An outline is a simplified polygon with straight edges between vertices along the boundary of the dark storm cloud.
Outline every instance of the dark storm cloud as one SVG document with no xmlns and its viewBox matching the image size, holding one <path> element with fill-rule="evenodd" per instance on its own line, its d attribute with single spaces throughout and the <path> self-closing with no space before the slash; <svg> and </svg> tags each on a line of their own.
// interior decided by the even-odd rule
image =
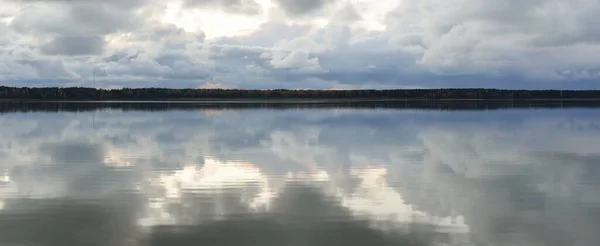
<svg viewBox="0 0 600 246">
<path fill-rule="evenodd" d="M 70 56 L 87 55 L 94 55 L 101 54 L 105 47 L 105 42 L 102 37 L 94 36 L 61 36 L 55 38 L 51 42 L 44 44 L 40 47 L 42 53 L 48 55 L 66 55 Z"/>
</svg>

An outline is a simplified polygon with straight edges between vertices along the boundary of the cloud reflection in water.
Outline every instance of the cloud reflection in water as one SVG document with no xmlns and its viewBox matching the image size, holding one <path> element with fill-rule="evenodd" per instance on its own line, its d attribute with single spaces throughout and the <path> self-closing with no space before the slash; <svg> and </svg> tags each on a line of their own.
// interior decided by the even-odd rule
<svg viewBox="0 0 600 246">
<path fill-rule="evenodd" d="M 600 153 L 597 148 L 600 135 L 599 118 L 588 110 L 517 110 L 486 112 L 433 112 L 372 110 L 229 111 L 208 115 L 186 111 L 145 112 L 141 111 L 122 112 L 112 111 L 95 112 L 93 125 L 91 113 L 46 114 L 48 113 L 6 114 L 1 121 L 0 168 L 5 175 L 0 184 L 0 244 L 74 245 L 86 242 L 92 245 L 131 245 L 131 241 L 151 245 L 193 245 L 202 242 L 225 245 L 294 242 L 301 245 L 349 244 L 406 245 L 510 245 L 516 243 L 528 245 L 592 245 L 600 240 L 593 229 L 600 227 L 600 198 L 597 194 Z M 53 231 L 52 224 L 63 224 L 69 234 Z"/>
</svg>

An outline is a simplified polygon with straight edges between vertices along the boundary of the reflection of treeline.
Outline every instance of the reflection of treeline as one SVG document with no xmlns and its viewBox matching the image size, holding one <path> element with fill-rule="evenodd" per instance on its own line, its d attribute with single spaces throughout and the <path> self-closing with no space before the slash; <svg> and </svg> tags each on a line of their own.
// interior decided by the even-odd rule
<svg viewBox="0 0 600 246">
<path fill-rule="evenodd" d="M 342 108 L 365 109 L 408 109 L 431 110 L 489 110 L 519 108 L 600 108 L 600 101 L 570 100 L 546 100 L 524 101 L 490 100 L 404 100 L 387 101 L 381 100 L 379 101 L 358 101 L 348 102 L 334 101 L 312 102 L 253 102 L 249 101 L 231 102 L 194 102 L 190 103 L 172 102 L 136 102 L 48 102 L 0 101 L 0 113 L 21 112 L 72 112 L 102 110 L 145 111 L 190 110 L 218 110 L 267 109 L 315 109 Z"/>
<path fill-rule="evenodd" d="M 24 99 L 47 100 L 196 100 L 219 99 L 574 99 L 600 99 L 600 91 L 596 90 L 511 90 L 489 89 L 409 89 L 387 90 L 286 90 L 282 89 L 268 90 L 216 89 L 181 89 L 151 88 L 100 89 L 76 87 L 64 88 L 54 87 L 50 88 L 8 87 L 0 87 L 0 99 Z"/>
</svg>

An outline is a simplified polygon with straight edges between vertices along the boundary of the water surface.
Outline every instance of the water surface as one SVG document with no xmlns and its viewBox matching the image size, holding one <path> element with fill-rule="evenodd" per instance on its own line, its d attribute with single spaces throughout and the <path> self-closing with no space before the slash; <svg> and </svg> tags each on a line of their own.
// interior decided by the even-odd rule
<svg viewBox="0 0 600 246">
<path fill-rule="evenodd" d="M 0 115 L 0 245 L 174 245 L 557 245 L 600 245 L 600 112 L 594 108 L 551 109 L 547 108 L 455 111 L 426 110 L 407 107 L 322 107 L 318 108 L 290 107 L 278 110 L 268 107 L 242 109 L 161 107 L 159 111 L 141 107 L 70 107 L 67 111 L 51 105 L 28 105 L 24 108 L 5 110 Z"/>
</svg>

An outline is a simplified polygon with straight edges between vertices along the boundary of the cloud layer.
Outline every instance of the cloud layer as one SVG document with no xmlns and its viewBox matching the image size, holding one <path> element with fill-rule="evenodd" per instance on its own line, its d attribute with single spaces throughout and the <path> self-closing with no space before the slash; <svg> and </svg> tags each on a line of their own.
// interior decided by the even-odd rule
<svg viewBox="0 0 600 246">
<path fill-rule="evenodd" d="M 0 81 L 6 85 L 61 85 L 91 85 L 92 71 L 97 71 L 99 84 L 104 87 L 132 87 L 151 86 L 174 87 L 299 88 L 404 88 L 427 87 L 576 88 L 600 88 L 595 82 L 600 76 L 600 57 L 592 55 L 600 51 L 600 29 L 595 16 L 600 10 L 600 2 L 592 0 L 529 1 L 455 0 L 378 0 L 187 0 L 173 1 L 139 0 L 128 1 L 0 0 Z"/>
</svg>

